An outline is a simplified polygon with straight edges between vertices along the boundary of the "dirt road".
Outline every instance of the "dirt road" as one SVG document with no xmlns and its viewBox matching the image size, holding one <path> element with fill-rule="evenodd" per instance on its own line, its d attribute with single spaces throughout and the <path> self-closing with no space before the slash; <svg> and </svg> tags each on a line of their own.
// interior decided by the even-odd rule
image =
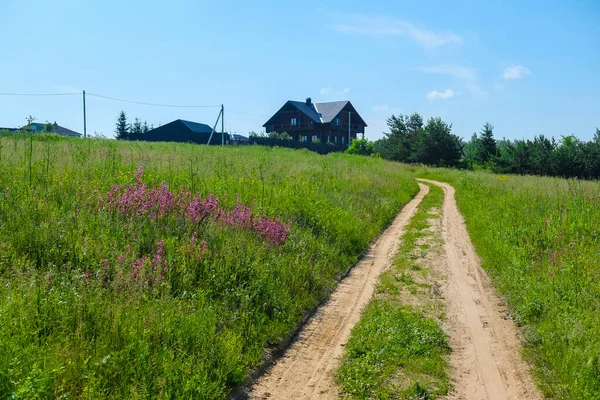
<svg viewBox="0 0 600 400">
<path fill-rule="evenodd" d="M 421 190 L 414 199 L 409 202 L 397 216 L 390 227 L 385 230 L 370 248 L 368 254 L 352 269 L 350 273 L 338 286 L 327 303 L 319 309 L 281 359 L 256 382 L 250 394 L 250 398 L 259 399 L 338 399 L 338 392 L 332 381 L 332 373 L 336 368 L 351 329 L 359 321 L 361 308 L 367 303 L 373 294 L 375 285 L 381 272 L 391 264 L 391 259 L 397 250 L 399 237 L 423 198 L 430 191 L 426 185 L 420 185 Z"/>
<path fill-rule="evenodd" d="M 441 227 L 444 244 L 448 277 L 445 289 L 445 294 L 448 316 L 446 330 L 452 350 L 450 362 L 454 388 L 451 398 L 471 400 L 539 399 L 540 396 L 531 379 L 528 367 L 520 355 L 521 347 L 514 323 L 509 319 L 502 301 L 496 294 L 485 272 L 481 269 L 479 259 L 471 242 L 462 216 L 456 204 L 453 187 L 448 184 L 427 180 L 421 180 L 441 187 L 445 194 Z"/>
<path fill-rule="evenodd" d="M 455 201 L 453 188 L 448 184 L 423 180 L 441 187 L 445 194 L 441 226 L 445 255 L 440 258 L 438 269 L 447 278 L 443 284 L 443 297 L 447 306 L 447 321 L 443 329 L 448 333 L 451 349 L 450 364 L 454 390 L 449 398 L 470 400 L 539 399 L 540 395 L 532 382 L 527 364 L 522 361 L 520 354 L 521 348 L 516 329 L 512 321 L 508 318 L 503 302 L 496 294 L 480 264 Z M 427 186 L 421 185 L 421 191 L 402 211 L 387 230 L 376 241 L 367 254 L 338 286 L 328 302 L 309 321 L 283 357 L 266 372 L 254 385 L 248 397 L 255 399 L 338 399 L 338 392 L 332 380 L 332 373 L 336 368 L 351 329 L 359 320 L 361 308 L 371 299 L 379 274 L 391 265 L 391 259 L 398 247 L 398 239 L 428 190 Z"/>
</svg>

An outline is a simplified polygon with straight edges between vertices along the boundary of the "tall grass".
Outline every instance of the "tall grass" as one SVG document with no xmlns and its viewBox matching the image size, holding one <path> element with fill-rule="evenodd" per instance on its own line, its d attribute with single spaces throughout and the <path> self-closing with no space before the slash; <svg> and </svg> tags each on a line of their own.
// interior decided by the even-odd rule
<svg viewBox="0 0 600 400">
<path fill-rule="evenodd" d="M 306 313 L 329 294 L 341 273 L 354 263 L 370 241 L 419 189 L 407 174 L 392 165 L 379 160 L 333 154 L 322 157 L 309 152 L 257 147 L 224 148 L 174 144 L 65 139 L 53 136 L 35 136 L 32 143 L 25 137 L 6 135 L 0 141 L 0 398 L 222 398 L 263 359 L 264 349 L 286 338 Z"/>
<path fill-rule="evenodd" d="M 422 169 L 415 172 L 420 176 L 449 182 L 455 186 L 458 205 L 465 218 L 468 230 L 484 267 L 490 274 L 496 286 L 507 297 L 514 321 L 523 327 L 526 357 L 533 362 L 536 379 L 546 397 L 564 399 L 600 399 L 600 284 L 600 185 L 596 182 L 521 176 L 501 176 L 484 173 L 462 172 L 438 169 Z"/>
</svg>

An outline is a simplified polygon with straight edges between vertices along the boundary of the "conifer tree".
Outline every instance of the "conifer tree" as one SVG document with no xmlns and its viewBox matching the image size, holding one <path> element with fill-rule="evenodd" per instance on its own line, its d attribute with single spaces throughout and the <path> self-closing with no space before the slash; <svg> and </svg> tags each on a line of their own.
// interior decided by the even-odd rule
<svg viewBox="0 0 600 400">
<path fill-rule="evenodd" d="M 128 125 L 127 120 L 126 113 L 122 110 L 117 118 L 115 131 L 116 135 L 116 139 L 121 140 L 130 140 L 129 123 Z"/>
<path fill-rule="evenodd" d="M 481 153 L 480 158 L 482 162 L 486 162 L 493 159 L 497 154 L 497 143 L 493 135 L 493 131 L 494 127 L 489 123 L 485 123 L 481 132 L 480 145 Z"/>
<path fill-rule="evenodd" d="M 129 140 L 140 140 L 142 139 L 142 135 L 143 129 L 141 121 L 136 117 L 132 125 L 131 126 L 130 131 Z"/>
</svg>

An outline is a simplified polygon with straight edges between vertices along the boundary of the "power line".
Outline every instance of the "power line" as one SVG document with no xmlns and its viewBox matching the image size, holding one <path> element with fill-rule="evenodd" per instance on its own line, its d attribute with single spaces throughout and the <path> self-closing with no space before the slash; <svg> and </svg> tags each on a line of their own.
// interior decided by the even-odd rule
<svg viewBox="0 0 600 400">
<path fill-rule="evenodd" d="M 105 96 L 100 95 L 87 92 L 87 95 L 99 98 L 115 101 L 127 103 L 143 105 L 160 107 L 181 108 L 212 108 L 221 107 L 221 105 L 180 105 L 164 104 L 141 102 L 122 99 Z"/>
<path fill-rule="evenodd" d="M 240 114 L 252 116 L 266 118 L 268 118 L 268 116 L 264 115 L 248 113 L 247 112 L 237 111 L 226 108 L 225 110 L 238 114 Z"/>
<path fill-rule="evenodd" d="M 77 95 L 81 94 L 80 92 L 72 93 L 8 93 L 0 92 L 0 95 L 5 96 L 60 96 Z"/>
</svg>

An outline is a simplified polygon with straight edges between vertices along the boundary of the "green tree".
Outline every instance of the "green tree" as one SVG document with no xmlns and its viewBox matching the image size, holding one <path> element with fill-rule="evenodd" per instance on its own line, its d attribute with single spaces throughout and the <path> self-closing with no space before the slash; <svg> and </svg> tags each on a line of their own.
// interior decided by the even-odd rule
<svg viewBox="0 0 600 400">
<path fill-rule="evenodd" d="M 46 133 L 50 133 L 54 132 L 54 125 L 51 123 L 47 121 L 44 125 L 43 132 Z"/>
<path fill-rule="evenodd" d="M 483 163 L 493 160 L 497 155 L 497 143 L 495 139 L 494 140 L 493 129 L 494 127 L 488 122 L 483 125 L 482 131 L 480 135 L 480 145 L 481 153 L 480 158 Z"/>
<path fill-rule="evenodd" d="M 550 140 L 543 135 L 535 136 L 533 141 L 528 141 L 529 153 L 529 163 L 527 173 L 539 175 L 551 175 L 552 173 L 551 169 L 552 155 L 556 148 L 556 144 L 554 139 Z"/>
<path fill-rule="evenodd" d="M 143 129 L 141 121 L 136 117 L 133 123 L 134 124 L 131 124 L 129 136 L 129 140 L 141 140 L 142 138 Z"/>
<path fill-rule="evenodd" d="M 581 143 L 575 136 L 570 135 L 568 136 L 563 136 L 561 143 L 552 154 L 553 175 L 566 178 L 573 177 L 582 177 L 584 174 L 584 168 L 582 164 Z"/>
<path fill-rule="evenodd" d="M 146 120 L 144 120 L 142 127 L 142 133 L 146 133 L 151 129 L 148 124 Z"/>
<path fill-rule="evenodd" d="M 373 143 L 367 139 L 356 139 L 352 141 L 352 142 L 349 148 L 344 152 L 348 154 L 361 155 L 369 156 L 375 153 L 375 147 Z"/>
<path fill-rule="evenodd" d="M 473 133 L 471 140 L 466 143 L 463 150 L 464 152 L 463 162 L 464 162 L 466 168 L 471 169 L 476 165 L 482 164 L 481 153 L 482 155 L 482 150 L 481 141 L 478 136 L 477 133 Z"/>
<path fill-rule="evenodd" d="M 410 162 L 417 161 L 416 156 L 419 132 L 423 129 L 423 119 L 418 113 L 414 113 L 409 116 L 401 115 L 397 116 L 393 115 L 387 119 L 387 124 L 389 129 L 389 133 L 384 133 L 384 138 L 376 141 L 374 145 L 377 152 L 381 154 L 383 158 L 403 162 Z"/>
<path fill-rule="evenodd" d="M 451 133 L 451 125 L 444 122 L 440 117 L 435 118 L 430 118 L 422 130 L 420 130 L 417 148 L 415 153 L 416 161 L 429 165 L 442 166 L 457 166 L 463 154 L 462 148 L 463 146 L 461 139 L 457 136 Z"/>
<path fill-rule="evenodd" d="M 129 131 L 130 127 L 127 121 L 126 113 L 122 110 L 117 118 L 115 131 L 116 135 L 116 139 L 121 140 L 130 140 L 130 133 Z"/>
<path fill-rule="evenodd" d="M 267 135 L 267 137 L 274 139 L 283 140 L 290 140 L 293 138 L 286 132 L 269 132 Z"/>
</svg>

